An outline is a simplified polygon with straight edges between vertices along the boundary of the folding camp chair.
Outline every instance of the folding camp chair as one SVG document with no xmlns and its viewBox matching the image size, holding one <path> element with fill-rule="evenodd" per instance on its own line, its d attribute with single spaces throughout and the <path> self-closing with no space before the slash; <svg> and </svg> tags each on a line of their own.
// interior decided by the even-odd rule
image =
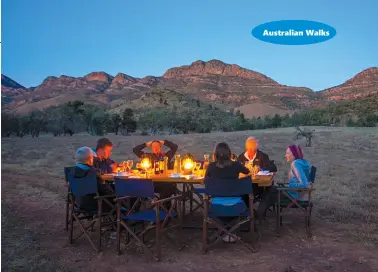
<svg viewBox="0 0 378 272">
<path fill-rule="evenodd" d="M 282 210 L 287 209 L 294 208 L 305 216 L 305 226 L 308 237 L 312 236 L 311 227 L 311 217 L 313 205 L 311 198 L 312 191 L 314 191 L 313 185 L 315 181 L 317 168 L 313 165 L 310 170 L 310 178 L 311 188 L 298 188 L 278 187 L 276 188 L 278 192 L 277 195 L 277 206 L 276 221 L 277 235 L 280 235 L 280 228 L 282 225 L 282 215 L 285 214 Z M 298 200 L 307 194 L 308 200 L 304 201 Z M 289 192 L 293 192 L 297 193 L 297 197 L 293 197 Z"/>
<path fill-rule="evenodd" d="M 250 235 L 255 236 L 254 227 L 253 196 L 252 182 L 250 177 L 246 177 L 241 179 L 226 179 L 206 178 L 205 183 L 204 211 L 203 216 L 203 253 L 206 253 L 210 245 L 214 245 L 220 242 L 227 235 L 229 235 L 241 243 L 254 253 L 255 249 L 243 241 L 237 236 L 233 232 L 238 229 L 244 224 L 249 223 L 250 225 Z M 214 225 L 218 228 L 218 232 L 215 237 L 215 242 L 209 242 L 214 239 L 208 239 L 208 225 L 210 224 Z M 217 197 L 221 197 L 226 200 L 228 196 L 228 200 L 237 200 L 232 204 L 225 205 L 223 204 L 215 204 L 214 201 L 217 200 Z M 235 217 L 235 219 L 225 226 L 218 219 L 222 217 Z M 242 199 L 235 198 L 246 194 L 249 194 L 249 207 L 247 207 Z"/>
<path fill-rule="evenodd" d="M 204 199 L 203 195 L 205 194 L 205 188 L 197 187 L 193 187 L 195 186 L 191 185 L 190 200 L 190 204 L 189 202 L 190 208 L 190 212 L 191 214 L 200 209 L 204 207 L 204 203 L 203 201 Z M 196 195 L 198 198 L 198 200 L 196 199 L 195 198 Z M 195 202 L 196 206 L 192 206 Z"/>
<path fill-rule="evenodd" d="M 174 196 L 160 200 L 155 198 L 153 182 L 149 179 L 122 179 L 115 177 L 115 184 L 117 208 L 117 254 L 121 253 L 120 243 L 121 237 L 121 226 L 127 231 L 127 237 L 130 236 L 135 239 L 127 240 L 126 248 L 128 248 L 135 242 L 140 243 L 148 255 L 156 259 L 157 261 L 160 260 L 161 254 L 160 244 L 161 234 L 168 240 L 174 244 L 173 240 L 169 237 L 166 231 L 179 227 L 179 234 L 177 238 L 180 250 L 182 246 L 181 239 L 182 224 L 181 207 L 182 195 Z M 156 255 L 145 245 L 144 240 L 145 233 L 155 228 L 156 236 Z M 126 215 L 121 215 L 121 201 L 129 198 L 137 198 L 137 200 Z M 146 198 L 151 200 L 151 205 L 146 210 L 135 212 L 135 207 Z M 143 228 L 139 230 L 132 229 L 135 225 L 135 223 L 143 223 Z M 163 204 L 169 202 L 167 201 L 173 202 L 169 210 L 166 209 Z M 145 227 L 144 223 L 148 223 L 149 224 Z M 168 222 L 170 222 L 168 227 Z"/>
<path fill-rule="evenodd" d="M 82 233 L 76 238 L 78 238 L 84 234 L 95 251 L 99 251 L 101 247 L 101 237 L 103 233 L 102 228 L 103 227 L 102 222 L 105 218 L 112 225 L 111 215 L 115 210 L 115 204 L 114 206 L 108 198 L 113 198 L 116 196 L 99 196 L 98 192 L 97 177 L 95 172 L 90 172 L 87 176 L 80 178 L 76 178 L 68 175 L 69 186 L 72 196 L 71 211 L 69 221 L 70 228 L 69 229 L 69 241 L 71 245 L 73 242 L 73 236 L 74 220 L 78 223 Z M 93 195 L 93 198 L 97 201 L 98 209 L 89 210 L 81 205 L 79 200 L 83 197 L 89 195 Z M 96 222 L 98 223 L 97 230 L 98 243 L 96 247 L 88 232 L 92 228 Z M 110 212 L 102 214 L 102 206 L 104 200 L 111 208 Z M 85 226 L 83 224 L 83 220 L 89 221 L 89 225 Z"/>
<path fill-rule="evenodd" d="M 70 173 L 72 172 L 75 167 L 64 167 L 65 183 L 65 187 L 67 187 L 67 194 L 65 200 L 66 203 L 65 208 L 65 219 L 64 230 L 68 230 L 69 218 L 69 206 L 73 203 L 72 200 L 72 195 L 71 190 L 69 184 L 68 178 Z"/>
</svg>

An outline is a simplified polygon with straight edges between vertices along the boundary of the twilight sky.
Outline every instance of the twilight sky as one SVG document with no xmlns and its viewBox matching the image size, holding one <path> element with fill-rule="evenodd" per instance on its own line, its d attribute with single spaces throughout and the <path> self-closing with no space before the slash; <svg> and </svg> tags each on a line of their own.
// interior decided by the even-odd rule
<svg viewBox="0 0 378 272">
<path fill-rule="evenodd" d="M 78 77 L 94 71 L 104 71 L 115 76 L 119 71 L 135 77 L 143 77 L 149 75 L 160 76 L 169 68 L 189 64 L 197 60 L 217 59 L 263 73 L 282 84 L 308 87 L 316 91 L 340 84 L 364 69 L 378 65 L 378 32 L 375 27 L 378 23 L 378 1 L 373 0 L 349 1 L 336 0 L 332 1 L 321 0 L 315 1 L 292 0 L 282 1 L 244 1 L 194 0 L 188 1 L 166 0 L 140 0 L 136 1 L 118 0 L 105 1 L 101 0 L 2 0 L 2 73 L 27 87 L 39 85 L 47 76 L 68 75 Z M 287 46 L 264 43 L 252 37 L 251 30 L 258 25 L 266 22 L 286 19 L 295 19 L 319 21 L 335 28 L 338 34 L 331 40 L 318 44 L 299 46 Z"/>
</svg>

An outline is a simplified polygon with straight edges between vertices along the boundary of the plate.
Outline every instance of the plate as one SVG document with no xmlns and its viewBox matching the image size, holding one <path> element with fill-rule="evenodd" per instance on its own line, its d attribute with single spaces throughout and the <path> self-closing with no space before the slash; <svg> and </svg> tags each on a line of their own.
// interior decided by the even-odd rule
<svg viewBox="0 0 378 272">
<path fill-rule="evenodd" d="M 259 175 L 263 176 L 266 175 L 264 176 L 270 175 L 272 174 L 268 171 L 260 171 L 256 174 Z"/>
<path fill-rule="evenodd" d="M 181 178 L 181 175 L 179 174 L 172 174 L 168 177 L 173 178 Z"/>
</svg>

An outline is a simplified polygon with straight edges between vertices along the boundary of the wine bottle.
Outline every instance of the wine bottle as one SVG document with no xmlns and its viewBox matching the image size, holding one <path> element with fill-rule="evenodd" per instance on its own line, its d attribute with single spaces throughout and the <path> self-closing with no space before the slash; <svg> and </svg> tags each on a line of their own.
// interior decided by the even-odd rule
<svg viewBox="0 0 378 272">
<path fill-rule="evenodd" d="M 160 164 L 158 160 L 155 160 L 154 166 L 155 168 L 155 172 L 154 170 L 155 174 L 156 175 L 160 174 Z"/>
</svg>

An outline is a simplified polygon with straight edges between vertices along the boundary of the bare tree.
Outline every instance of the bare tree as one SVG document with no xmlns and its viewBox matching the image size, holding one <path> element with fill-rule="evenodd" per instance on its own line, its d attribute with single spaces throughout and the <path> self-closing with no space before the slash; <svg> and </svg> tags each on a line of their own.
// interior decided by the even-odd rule
<svg viewBox="0 0 378 272">
<path fill-rule="evenodd" d="M 316 131 L 314 130 L 311 131 L 307 129 L 303 129 L 303 130 L 297 126 L 296 127 L 296 134 L 295 139 L 297 140 L 301 138 L 301 137 L 305 137 L 306 139 L 306 147 L 310 147 L 311 146 L 312 138 L 314 137 L 312 133 Z"/>
</svg>

